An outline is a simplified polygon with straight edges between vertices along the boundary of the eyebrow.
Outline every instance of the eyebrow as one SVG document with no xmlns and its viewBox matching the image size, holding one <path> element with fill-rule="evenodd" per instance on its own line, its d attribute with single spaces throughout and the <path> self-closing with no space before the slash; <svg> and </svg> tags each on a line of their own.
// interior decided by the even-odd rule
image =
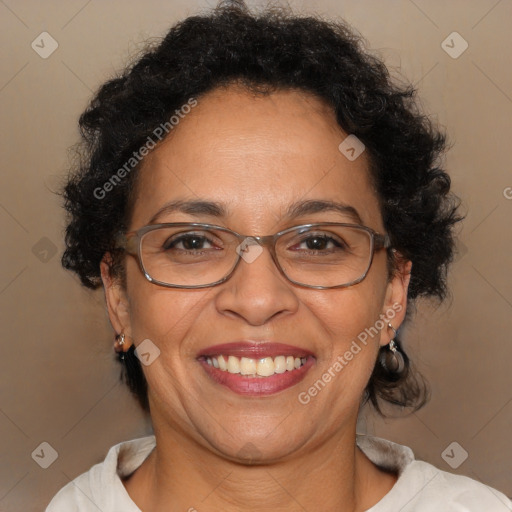
<svg viewBox="0 0 512 512">
<path fill-rule="evenodd" d="M 202 216 L 204 215 L 216 217 L 227 217 L 227 210 L 219 203 L 201 200 L 174 200 L 166 204 L 155 213 L 149 222 L 150 225 L 155 223 L 163 215 L 175 212 L 180 212 L 195 216 Z"/>
<path fill-rule="evenodd" d="M 228 211 L 223 205 L 217 202 L 201 200 L 174 200 L 166 204 L 156 212 L 150 220 L 149 224 L 155 224 L 163 215 L 175 212 L 179 212 L 198 217 L 205 216 L 224 218 L 228 217 Z M 285 214 L 285 219 L 289 220 L 310 214 L 325 212 L 333 212 L 340 213 L 351 218 L 357 224 L 363 224 L 361 217 L 357 210 L 352 206 L 340 202 L 327 200 L 320 200 L 304 200 L 293 203 L 289 206 Z"/>
</svg>

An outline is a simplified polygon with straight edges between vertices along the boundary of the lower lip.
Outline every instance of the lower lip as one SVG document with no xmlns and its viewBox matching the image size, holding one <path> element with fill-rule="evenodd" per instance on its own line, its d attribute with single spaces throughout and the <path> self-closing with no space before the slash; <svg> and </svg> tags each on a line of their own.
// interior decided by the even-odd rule
<svg viewBox="0 0 512 512">
<path fill-rule="evenodd" d="M 208 375 L 216 382 L 227 387 L 232 391 L 240 395 L 253 396 L 263 396 L 273 394 L 291 387 L 303 380 L 306 374 L 315 362 L 314 357 L 308 356 L 304 365 L 297 369 L 279 374 L 275 374 L 268 377 L 250 377 L 239 374 L 234 374 L 216 368 L 208 363 L 204 360 L 199 361 L 202 365 Z"/>
</svg>

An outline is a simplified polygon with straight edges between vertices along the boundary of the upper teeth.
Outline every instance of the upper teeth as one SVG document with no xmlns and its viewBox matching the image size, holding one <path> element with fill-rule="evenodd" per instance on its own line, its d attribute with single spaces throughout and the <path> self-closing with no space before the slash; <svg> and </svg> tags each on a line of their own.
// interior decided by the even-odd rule
<svg viewBox="0 0 512 512">
<path fill-rule="evenodd" d="M 232 355 L 228 356 L 219 355 L 219 356 L 206 358 L 207 363 L 219 369 L 233 374 L 250 375 L 256 375 L 264 377 L 282 373 L 300 368 L 306 362 L 306 358 L 302 358 L 291 356 L 287 356 L 281 355 L 274 358 L 268 357 L 259 359 L 255 359 L 244 357 L 240 358 Z"/>
</svg>

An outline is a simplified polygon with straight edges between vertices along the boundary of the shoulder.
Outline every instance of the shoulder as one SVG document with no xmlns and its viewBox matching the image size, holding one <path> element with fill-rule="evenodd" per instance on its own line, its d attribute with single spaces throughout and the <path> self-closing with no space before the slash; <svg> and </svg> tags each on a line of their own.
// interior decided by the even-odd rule
<svg viewBox="0 0 512 512">
<path fill-rule="evenodd" d="M 430 512 L 448 506 L 450 511 L 459 512 L 479 512 L 483 511 L 496 512 L 512 512 L 512 501 L 501 492 L 480 482 L 466 476 L 453 474 L 439 469 L 429 463 L 421 461 L 413 461 L 404 473 L 404 483 L 408 483 L 410 490 L 408 507 L 404 511 Z"/>
<path fill-rule="evenodd" d="M 357 444 L 372 462 L 380 467 L 398 473 L 398 479 L 393 488 L 373 507 L 368 512 L 428 512 L 448 511 L 453 512 L 512 512 L 512 502 L 509 498 L 499 491 L 468 477 L 454 474 L 441 470 L 429 463 L 415 459 L 414 454 L 410 448 L 378 437 L 362 435 L 357 435 Z"/>
<path fill-rule="evenodd" d="M 54 497 L 44 512 L 85 512 L 102 510 L 104 512 L 108 512 L 121 509 L 125 512 L 140 512 L 128 495 L 122 483 L 121 478 L 130 474 L 140 465 L 149 454 L 155 445 L 155 439 L 153 435 L 120 443 L 110 448 L 104 461 L 93 466 L 86 472 L 80 475 L 63 487 Z"/>
<path fill-rule="evenodd" d="M 47 507 L 45 512 L 87 512 L 90 510 L 98 510 L 95 499 L 93 495 L 93 485 L 91 485 L 91 481 L 97 480 L 96 473 L 102 473 L 102 467 L 103 463 L 94 466 L 88 471 L 79 476 L 59 490 Z"/>
</svg>

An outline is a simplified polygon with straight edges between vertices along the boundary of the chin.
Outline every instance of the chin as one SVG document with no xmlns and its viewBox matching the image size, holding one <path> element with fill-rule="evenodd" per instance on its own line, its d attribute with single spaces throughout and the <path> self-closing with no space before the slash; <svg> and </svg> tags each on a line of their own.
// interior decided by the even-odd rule
<svg viewBox="0 0 512 512">
<path fill-rule="evenodd" d="M 297 452 L 306 442 L 308 438 L 303 431 L 299 439 L 294 437 L 290 437 L 290 433 L 284 428 L 278 435 L 274 425 L 253 433 L 242 430 L 238 432 L 231 430 L 232 436 L 226 435 L 222 435 L 222 439 L 208 440 L 211 446 L 225 458 L 238 463 L 246 465 L 258 465 L 268 464 L 285 458 L 291 454 Z"/>
</svg>

